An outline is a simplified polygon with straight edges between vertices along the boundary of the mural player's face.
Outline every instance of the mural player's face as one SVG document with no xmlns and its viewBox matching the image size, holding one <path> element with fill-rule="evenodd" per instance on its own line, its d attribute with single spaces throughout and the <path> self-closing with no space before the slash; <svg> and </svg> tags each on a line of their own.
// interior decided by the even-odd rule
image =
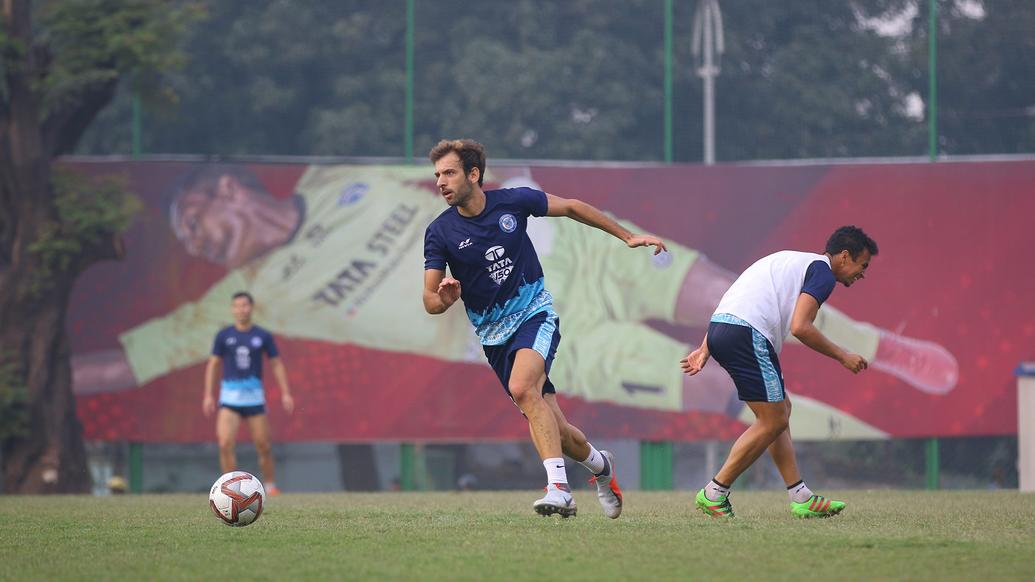
<svg viewBox="0 0 1035 582">
<path fill-rule="evenodd" d="M 240 204 L 243 198 L 241 185 L 232 177 L 223 176 L 217 182 L 211 192 L 205 191 L 204 186 L 188 191 L 178 199 L 178 222 L 174 225 L 176 234 L 188 253 L 231 268 L 239 266 L 247 260 L 242 243 L 250 226 L 245 213 L 241 211 Z"/>
<path fill-rule="evenodd" d="M 871 261 L 872 257 L 869 251 L 864 249 L 857 258 L 852 259 L 848 251 L 843 251 L 837 255 L 838 265 L 834 272 L 836 280 L 842 283 L 844 286 L 849 287 L 855 282 L 864 278 L 867 269 Z"/>
<path fill-rule="evenodd" d="M 474 170 L 469 176 L 464 174 L 462 162 L 456 152 L 450 152 L 435 163 L 436 184 L 449 206 L 463 206 L 470 197 L 477 182 L 477 174 Z"/>
</svg>

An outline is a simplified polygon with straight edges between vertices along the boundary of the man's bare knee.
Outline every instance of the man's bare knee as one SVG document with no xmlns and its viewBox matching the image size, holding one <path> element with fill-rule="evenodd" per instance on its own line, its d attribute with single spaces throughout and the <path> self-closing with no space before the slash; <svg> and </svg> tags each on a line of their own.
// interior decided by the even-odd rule
<svg viewBox="0 0 1035 582">
<path fill-rule="evenodd" d="M 522 411 L 526 411 L 528 407 L 533 406 L 536 400 L 541 398 L 535 386 L 528 384 L 522 384 L 514 383 L 508 386 L 512 397 Z"/>
<path fill-rule="evenodd" d="M 789 425 L 789 417 L 786 413 L 781 415 L 774 415 L 770 417 L 758 420 L 764 429 L 775 436 L 777 436 L 786 430 Z"/>
<path fill-rule="evenodd" d="M 756 409 L 756 419 L 755 423 L 757 426 L 773 436 L 777 436 L 787 429 L 789 425 L 790 409 L 789 405 L 785 406 L 773 407 L 767 407 L 763 409 Z"/>
</svg>

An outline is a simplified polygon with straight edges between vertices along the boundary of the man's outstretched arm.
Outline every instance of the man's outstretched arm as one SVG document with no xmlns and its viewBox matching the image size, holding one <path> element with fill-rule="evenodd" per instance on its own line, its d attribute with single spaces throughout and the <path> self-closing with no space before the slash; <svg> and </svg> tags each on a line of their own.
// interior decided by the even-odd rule
<svg viewBox="0 0 1035 582">
<path fill-rule="evenodd" d="M 849 370 L 856 373 L 868 367 L 868 362 L 860 355 L 848 352 L 829 340 L 814 324 L 820 306 L 816 298 L 807 293 L 800 293 L 791 320 L 791 334 L 802 343 L 812 349 L 836 360 Z"/>
<path fill-rule="evenodd" d="M 580 200 L 563 198 L 546 193 L 548 206 L 547 216 L 554 217 L 567 217 L 582 223 L 599 229 L 612 235 L 626 243 L 631 248 L 646 246 L 655 246 L 654 255 L 667 250 L 663 241 L 655 236 L 633 234 L 595 207 Z"/>
</svg>

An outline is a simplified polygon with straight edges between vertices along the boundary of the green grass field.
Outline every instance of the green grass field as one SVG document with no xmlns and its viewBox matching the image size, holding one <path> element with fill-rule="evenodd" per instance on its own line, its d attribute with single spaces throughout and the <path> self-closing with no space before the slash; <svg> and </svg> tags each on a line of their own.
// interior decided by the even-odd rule
<svg viewBox="0 0 1035 582">
<path fill-rule="evenodd" d="M 732 498 L 738 516 L 731 522 L 718 522 L 690 510 L 691 493 L 628 492 L 625 513 L 616 522 L 603 517 L 591 492 L 580 489 L 578 518 L 539 518 L 529 507 L 537 492 L 330 494 L 286 494 L 269 501 L 261 520 L 245 528 L 226 527 L 211 514 L 204 495 L 152 495 L 113 497 L 0 497 L 0 580 L 203 579 L 227 578 L 340 580 L 648 580 L 652 579 L 865 580 L 1031 580 L 1035 575 L 1035 496 L 1009 492 L 828 492 L 850 503 L 842 515 L 822 521 L 792 519 L 783 493 L 735 492 Z"/>
</svg>

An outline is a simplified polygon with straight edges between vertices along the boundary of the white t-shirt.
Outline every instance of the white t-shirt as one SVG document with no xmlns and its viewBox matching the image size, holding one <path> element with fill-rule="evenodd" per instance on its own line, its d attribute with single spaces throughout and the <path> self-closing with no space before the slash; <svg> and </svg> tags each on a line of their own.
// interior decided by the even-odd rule
<svg viewBox="0 0 1035 582">
<path fill-rule="evenodd" d="M 726 292 L 715 311 L 715 315 L 728 314 L 747 322 L 769 340 L 778 354 L 781 349 L 783 341 L 790 331 L 791 320 L 799 295 L 804 292 L 813 295 L 821 306 L 832 292 L 836 283 L 827 255 L 787 250 L 769 255 L 758 260 L 742 273 Z"/>
</svg>

